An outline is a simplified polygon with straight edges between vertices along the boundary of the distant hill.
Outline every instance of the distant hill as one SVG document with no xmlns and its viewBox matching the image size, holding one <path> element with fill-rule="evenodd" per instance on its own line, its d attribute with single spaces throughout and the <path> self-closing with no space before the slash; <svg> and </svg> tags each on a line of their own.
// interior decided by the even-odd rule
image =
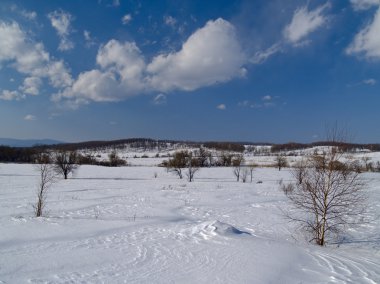
<svg viewBox="0 0 380 284">
<path fill-rule="evenodd" d="M 65 142 L 49 139 L 24 139 L 26 140 L 21 139 L 1 138 L 0 139 L 0 145 L 14 147 L 30 147 L 38 145 L 48 145 L 61 144 Z"/>
</svg>

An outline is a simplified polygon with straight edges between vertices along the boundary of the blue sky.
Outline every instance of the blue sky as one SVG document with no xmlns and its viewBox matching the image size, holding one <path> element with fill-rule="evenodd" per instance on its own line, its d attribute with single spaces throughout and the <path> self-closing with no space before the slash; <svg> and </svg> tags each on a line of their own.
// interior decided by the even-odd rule
<svg viewBox="0 0 380 284">
<path fill-rule="evenodd" d="M 349 129 L 355 142 L 380 142 L 379 120 L 380 90 L 380 0 L 300 1 L 265 0 L 229 1 L 183 1 L 93 0 L 71 1 L 64 0 L 16 1 L 2 0 L 0 7 L 0 137 L 27 139 L 32 138 L 50 138 L 69 142 L 99 139 L 105 140 L 134 137 L 146 137 L 162 139 L 212 140 L 286 142 L 293 141 L 308 142 L 324 139 L 325 125 L 337 122 Z"/>
</svg>

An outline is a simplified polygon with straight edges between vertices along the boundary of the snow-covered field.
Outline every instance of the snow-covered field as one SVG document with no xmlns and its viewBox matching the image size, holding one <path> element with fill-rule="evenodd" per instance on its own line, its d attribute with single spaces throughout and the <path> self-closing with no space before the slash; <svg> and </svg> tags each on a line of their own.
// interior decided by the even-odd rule
<svg viewBox="0 0 380 284">
<path fill-rule="evenodd" d="M 160 168 L 152 166 L 109 168 L 83 165 L 70 180 L 60 180 L 51 187 L 47 201 L 47 215 L 42 218 L 34 218 L 32 205 L 35 201 L 38 173 L 32 165 L 0 164 L 0 283 L 380 283 L 380 173 L 363 174 L 363 178 L 367 180 L 366 191 L 370 197 L 366 212 L 373 222 L 348 229 L 338 241 L 333 241 L 325 248 L 309 243 L 297 226 L 283 217 L 282 210 L 290 210 L 290 204 L 279 187 L 279 179 L 290 180 L 290 173 L 285 169 L 280 172 L 273 168 L 259 168 L 255 170 L 253 183 L 237 183 L 231 168 L 215 168 L 201 169 L 193 183 L 182 180 Z"/>
</svg>

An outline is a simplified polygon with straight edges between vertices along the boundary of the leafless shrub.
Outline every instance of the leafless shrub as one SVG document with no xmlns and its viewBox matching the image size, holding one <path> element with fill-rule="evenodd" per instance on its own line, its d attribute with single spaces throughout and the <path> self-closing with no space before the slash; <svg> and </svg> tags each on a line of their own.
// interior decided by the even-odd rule
<svg viewBox="0 0 380 284">
<path fill-rule="evenodd" d="M 295 189 L 295 185 L 292 183 L 282 183 L 280 186 L 281 190 L 283 191 L 285 195 L 288 195 L 293 193 Z"/>
<path fill-rule="evenodd" d="M 46 154 L 40 154 L 37 158 L 37 163 L 35 166 L 38 172 L 39 176 L 39 180 L 37 189 L 36 194 L 37 192 L 37 201 L 35 205 L 33 205 L 34 211 L 36 217 L 40 217 L 43 215 L 49 188 L 54 182 L 56 178 L 56 174 L 53 167 L 50 163 L 50 155 Z"/>
</svg>

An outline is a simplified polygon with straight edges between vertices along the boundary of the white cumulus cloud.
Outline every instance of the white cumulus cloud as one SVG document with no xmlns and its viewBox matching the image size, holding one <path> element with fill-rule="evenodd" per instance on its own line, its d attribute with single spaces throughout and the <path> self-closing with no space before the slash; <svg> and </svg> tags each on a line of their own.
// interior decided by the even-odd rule
<svg viewBox="0 0 380 284">
<path fill-rule="evenodd" d="M 1 95 L 0 93 L 0 98 L 1 100 L 10 101 L 15 100 L 19 100 L 25 97 L 25 96 L 19 93 L 18 91 L 2 90 Z"/>
<path fill-rule="evenodd" d="M 60 39 L 60 43 L 58 49 L 62 51 L 70 50 L 70 49 L 74 48 L 74 44 L 69 38 L 69 36 L 72 30 L 71 25 L 73 18 L 71 14 L 67 12 L 61 10 L 57 10 L 48 14 L 48 18 L 49 18 L 53 27 L 57 32 L 58 35 Z"/>
<path fill-rule="evenodd" d="M 346 53 L 350 55 L 355 54 L 359 54 L 363 55 L 368 59 L 379 59 L 380 57 L 380 7 L 377 11 L 375 16 L 372 22 L 370 23 L 360 31 L 357 33 L 353 41 L 346 50 Z"/>
<path fill-rule="evenodd" d="M 145 69 L 145 63 L 140 51 L 134 42 L 129 42 L 121 43 L 116 40 L 111 40 L 105 45 L 100 47 L 96 59 L 99 69 L 95 69 L 80 73 L 73 85 L 61 92 L 55 95 L 55 101 L 64 98 L 79 100 L 81 102 L 95 101 L 99 102 L 110 101 L 119 101 L 133 95 L 136 95 L 143 92 L 146 87 L 143 83 L 143 73 Z"/>
<path fill-rule="evenodd" d="M 14 69 L 27 77 L 24 81 L 24 83 L 19 89 L 26 94 L 36 95 L 41 84 L 42 78 L 47 78 L 50 84 L 56 88 L 66 87 L 72 84 L 72 78 L 63 61 L 58 61 L 51 58 L 48 52 L 46 52 L 42 43 L 36 42 L 25 33 L 16 22 L 8 23 L 0 22 L 0 67 L 5 64 L 9 67 Z M 3 91 L 0 98 L 7 99 L 18 99 L 24 97 L 16 94 L 17 92 L 11 91 L 5 92 Z"/>
<path fill-rule="evenodd" d="M 325 10 L 330 7 L 329 3 L 323 4 L 325 5 L 320 6 L 313 10 L 309 11 L 307 6 L 302 7 L 297 9 L 294 13 L 293 17 L 289 25 L 286 26 L 283 32 L 284 38 L 289 42 L 294 45 L 299 44 L 300 41 L 305 39 L 308 35 L 324 25 L 328 19 L 324 14 Z"/>
<path fill-rule="evenodd" d="M 20 88 L 20 89 L 24 94 L 37 95 L 39 94 L 39 89 L 42 84 L 42 80 L 38 77 L 27 77 L 26 79 L 25 77 L 23 84 Z"/>
<path fill-rule="evenodd" d="M 153 58 L 151 62 L 147 63 L 140 50 L 134 42 L 121 42 L 114 39 L 100 47 L 96 59 L 98 68 L 81 73 L 72 85 L 54 96 L 55 100 L 66 99 L 76 102 L 105 101 L 119 101 L 134 95 L 152 92 L 169 92 L 175 90 L 183 90 L 188 91 L 230 80 L 235 77 L 243 76 L 246 72 L 243 66 L 247 60 L 236 38 L 234 27 L 228 22 L 222 19 L 210 21 L 202 28 L 194 32 L 183 45 L 181 49 L 177 52 L 159 55 Z"/>
<path fill-rule="evenodd" d="M 176 89 L 190 91 L 202 87 L 228 81 L 235 77 L 240 76 L 242 67 L 247 60 L 236 37 L 235 28 L 229 22 L 220 18 L 214 21 L 209 21 L 203 28 L 199 29 L 189 37 L 182 47 L 182 49 L 177 52 L 156 56 L 147 67 L 147 70 L 150 75 L 149 82 L 154 89 L 161 91 L 168 91 Z"/>
</svg>

